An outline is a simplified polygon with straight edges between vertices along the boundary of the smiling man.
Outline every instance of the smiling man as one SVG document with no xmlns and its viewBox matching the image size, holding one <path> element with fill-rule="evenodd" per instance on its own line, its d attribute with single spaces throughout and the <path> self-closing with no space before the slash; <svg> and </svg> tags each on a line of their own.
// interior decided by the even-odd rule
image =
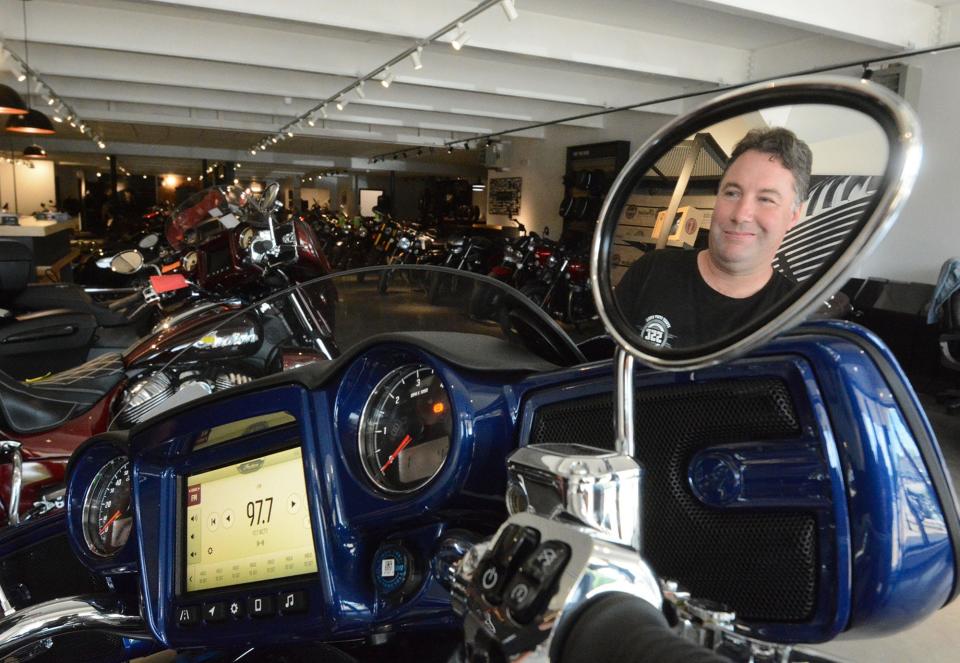
<svg viewBox="0 0 960 663">
<path fill-rule="evenodd" d="M 721 180 L 708 237 L 708 248 L 701 251 L 670 250 L 650 251 L 632 265 L 616 288 L 618 302 L 625 315 L 635 322 L 644 342 L 652 347 L 686 348 L 714 341 L 743 327 L 765 310 L 779 303 L 795 287 L 794 283 L 772 268 L 771 264 L 786 232 L 798 222 L 809 186 L 812 158 L 811 149 L 786 128 L 752 129 L 735 147 Z"/>
</svg>

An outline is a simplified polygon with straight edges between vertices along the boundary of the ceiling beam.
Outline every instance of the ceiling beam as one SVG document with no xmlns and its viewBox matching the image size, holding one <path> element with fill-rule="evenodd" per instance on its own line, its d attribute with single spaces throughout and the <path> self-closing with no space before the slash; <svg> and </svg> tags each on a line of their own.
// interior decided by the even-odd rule
<svg viewBox="0 0 960 663">
<path fill-rule="evenodd" d="M 239 150 L 160 144 L 132 143 L 111 143 L 109 152 L 122 161 L 123 157 L 141 157 L 187 159 L 199 164 L 201 160 L 231 162 L 242 161 L 247 171 L 272 172 L 287 174 L 306 173 L 318 170 L 343 169 L 362 172 L 391 171 L 454 177 L 475 177 L 486 171 L 481 166 L 450 163 L 425 162 L 414 160 L 396 160 L 372 164 L 364 157 L 324 156 L 315 154 L 270 152 L 259 155 L 255 164 Z M 47 137 L 48 151 L 104 156 L 90 141 Z M 11 143 L 15 151 L 19 151 L 31 143 L 29 139 L 14 138 Z"/>
<path fill-rule="evenodd" d="M 498 7 L 494 7 L 473 18 L 466 25 L 471 38 L 464 50 L 484 49 L 512 55 L 530 56 L 641 73 L 712 82 L 744 80 L 749 55 L 743 50 L 620 26 L 586 22 L 526 9 L 520 3 L 518 20 L 509 23 Z M 335 0 L 275 0 L 270 3 L 270 17 L 299 24 L 323 26 L 400 37 L 412 42 L 426 36 L 476 6 L 477 0 L 365 0 L 364 11 L 345 11 L 342 2 Z M 218 11 L 228 15 L 263 18 L 264 4 L 256 0 L 151 0 L 148 4 Z M 453 38 L 451 34 L 440 39 L 448 43 Z"/>
<path fill-rule="evenodd" d="M 48 0 L 34 0 L 29 3 L 32 42 L 100 48 L 107 44 L 112 51 L 174 56 L 195 61 L 227 61 L 255 67 L 265 67 L 353 78 L 378 66 L 409 46 L 408 39 L 362 37 L 346 31 L 307 26 L 292 32 L 290 22 L 270 22 L 266 28 L 257 21 L 225 20 L 220 14 L 177 11 L 182 15 L 146 10 L 157 9 L 151 5 L 120 3 L 115 6 L 65 4 Z M 396 66 L 397 73 L 405 82 L 424 86 L 596 106 L 618 106 L 675 94 L 692 85 L 689 80 L 659 79 L 634 71 L 596 66 L 583 66 L 530 57 L 506 57 L 489 50 L 464 48 L 459 54 L 445 45 L 433 45 L 423 53 L 424 68 L 416 72 L 408 60 Z M 660 76 L 684 76 L 679 63 L 689 59 L 701 62 L 702 72 L 692 77 L 702 80 L 743 80 L 747 73 L 748 53 L 739 50 L 737 67 L 726 68 L 719 53 L 713 61 L 706 45 L 684 40 L 658 56 L 639 34 L 617 36 L 632 42 L 630 57 L 637 62 L 660 62 L 651 68 Z M 0 22 L 8 39 L 21 39 L 20 2 L 0 0 Z M 320 98 L 332 95 L 344 86 L 328 87 L 322 79 L 305 88 Z M 192 64 L 171 71 L 182 83 L 193 78 Z M 569 35 L 564 46 L 568 49 L 575 35 Z M 597 40 L 599 35 L 589 34 L 588 39 Z M 35 69 L 45 74 L 38 61 Z"/>
<path fill-rule="evenodd" d="M 941 10 L 918 0 L 844 0 L 806 0 L 800 3 L 793 0 L 679 0 L 686 4 L 789 26 L 883 48 L 908 49 L 925 48 L 937 45 Z"/>
<path fill-rule="evenodd" d="M 189 61 L 176 57 L 117 52 L 105 49 L 72 47 L 30 42 L 31 65 L 61 94 L 69 94 L 60 88 L 58 81 L 73 78 L 89 82 L 93 73 L 99 81 L 111 81 L 135 90 L 140 86 L 149 85 L 274 97 L 278 105 L 287 97 L 308 100 L 314 105 L 349 82 L 345 77 L 210 61 Z M 572 116 L 595 110 L 596 106 L 569 104 L 510 96 L 407 84 L 404 77 L 399 76 L 388 90 L 372 83 L 367 86 L 365 103 L 418 111 L 433 111 L 514 120 L 517 124 L 537 122 Z M 602 118 L 587 118 L 570 122 L 571 126 L 603 127 Z M 20 53 L 21 43 L 8 41 Z M 182 73 L 187 67 L 191 73 L 188 78 Z M 241 102 L 242 98 L 233 98 L 232 103 Z M 672 109 L 665 105 L 667 113 Z M 680 110 L 677 105 L 674 114 Z"/>
</svg>

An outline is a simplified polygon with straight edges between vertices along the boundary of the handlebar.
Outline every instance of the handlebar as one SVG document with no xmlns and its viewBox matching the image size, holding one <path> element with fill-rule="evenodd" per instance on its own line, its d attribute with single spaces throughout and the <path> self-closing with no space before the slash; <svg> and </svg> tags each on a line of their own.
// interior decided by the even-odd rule
<svg viewBox="0 0 960 663">
<path fill-rule="evenodd" d="M 587 661 L 621 661 L 628 663 L 730 663 L 729 659 L 678 635 L 671 630 L 661 611 L 642 598 L 621 592 L 611 592 L 586 603 L 572 618 L 572 623 L 566 628 L 566 636 L 555 640 L 551 659 L 557 663 L 581 663 Z"/>
</svg>

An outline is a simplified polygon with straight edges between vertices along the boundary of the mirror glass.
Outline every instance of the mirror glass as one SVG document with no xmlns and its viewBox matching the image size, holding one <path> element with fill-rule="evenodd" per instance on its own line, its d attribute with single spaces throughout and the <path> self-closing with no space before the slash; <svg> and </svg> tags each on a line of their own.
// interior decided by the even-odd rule
<svg viewBox="0 0 960 663">
<path fill-rule="evenodd" d="M 159 240 L 159 235 L 156 233 L 149 233 L 142 238 L 138 243 L 139 248 L 146 250 L 152 249 L 158 244 Z"/>
<path fill-rule="evenodd" d="M 665 144 L 659 144 L 633 165 L 636 169 L 621 184 L 619 196 L 611 194 L 605 222 L 617 219 L 606 267 L 625 337 L 646 353 L 667 358 L 718 347 L 756 328 L 757 323 L 783 310 L 837 258 L 874 209 L 888 161 L 888 136 L 875 119 L 851 108 L 820 104 L 796 104 L 763 108 L 699 128 Z"/>
<path fill-rule="evenodd" d="M 137 272 L 143 267 L 144 261 L 142 254 L 135 250 L 124 251 L 114 256 L 111 260 L 110 267 L 113 272 L 121 274 L 132 274 Z"/>
</svg>

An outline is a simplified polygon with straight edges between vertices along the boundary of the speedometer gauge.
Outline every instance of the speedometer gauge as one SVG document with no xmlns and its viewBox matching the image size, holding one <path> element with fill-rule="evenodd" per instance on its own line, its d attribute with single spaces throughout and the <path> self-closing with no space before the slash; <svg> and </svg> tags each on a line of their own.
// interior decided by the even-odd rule
<svg viewBox="0 0 960 663">
<path fill-rule="evenodd" d="M 127 459 L 118 457 L 111 460 L 98 471 L 85 496 L 82 515 L 84 539 L 91 552 L 103 557 L 111 556 L 122 548 L 129 538 L 133 523 L 131 501 L 130 467 Z"/>
<path fill-rule="evenodd" d="M 443 384 L 432 368 L 422 364 L 412 364 L 395 369 L 380 381 L 366 403 L 361 419 L 359 444 L 361 460 L 366 476 L 377 487 L 389 493 L 409 493 L 423 486 L 439 473 L 449 452 L 453 421 L 449 399 Z"/>
</svg>

